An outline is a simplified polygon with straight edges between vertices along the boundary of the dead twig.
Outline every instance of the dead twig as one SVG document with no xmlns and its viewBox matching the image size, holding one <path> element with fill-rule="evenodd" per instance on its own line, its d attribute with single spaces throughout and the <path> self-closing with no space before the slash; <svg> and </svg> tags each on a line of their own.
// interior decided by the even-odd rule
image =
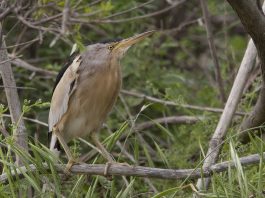
<svg viewBox="0 0 265 198">
<path fill-rule="evenodd" d="M 223 112 L 214 133 L 209 144 L 209 148 L 206 155 L 211 154 L 205 161 L 203 167 L 206 168 L 210 166 L 216 162 L 219 154 L 222 147 L 216 148 L 222 142 L 232 121 L 233 116 L 240 101 L 245 85 L 254 65 L 256 56 L 257 54 L 256 49 L 252 40 L 250 40 L 244 56 L 241 63 L 239 70 L 233 85 Z M 204 186 L 208 186 L 210 181 L 209 177 L 208 179 L 205 179 L 205 185 L 201 179 L 197 181 L 197 189 L 202 190 Z"/>
<path fill-rule="evenodd" d="M 78 18 L 70 18 L 70 21 L 76 23 L 121 23 L 131 21 L 147 18 L 153 17 L 159 15 L 168 11 L 180 5 L 186 1 L 187 0 L 181 0 L 163 9 L 145 15 L 128 18 L 122 19 L 110 20 L 112 19 L 106 19 L 90 20 Z"/>
<path fill-rule="evenodd" d="M 146 2 L 138 5 L 132 8 L 119 12 L 113 14 L 105 17 L 102 19 L 107 19 L 118 16 L 125 14 L 132 11 L 140 8 L 145 6 L 146 5 L 147 5 L 153 2 L 155 0 L 150 0 Z"/>
<path fill-rule="evenodd" d="M 22 117 L 22 119 L 28 121 L 38 124 L 42 126 L 48 127 L 48 124 L 39 120 L 31 118 L 26 117 Z M 1 114 L 1 116 L 6 117 L 11 117 L 11 115 L 9 114 Z"/>
<path fill-rule="evenodd" d="M 11 55 L 9 55 L 11 59 L 13 58 L 14 59 L 10 61 L 12 62 L 11 63 L 19 67 L 21 67 L 25 69 L 30 71 L 35 72 L 49 76 L 56 76 L 57 74 L 57 72 L 51 71 L 36 67 L 37 66 L 34 66 L 19 58 L 14 57 Z"/>
<path fill-rule="evenodd" d="M 203 117 L 187 116 L 169 116 L 171 117 L 166 117 L 154 119 L 153 120 L 142 123 L 135 126 L 134 130 L 139 131 L 141 131 L 154 126 L 158 124 L 193 124 L 203 119 Z"/>
<path fill-rule="evenodd" d="M 204 0 L 200 0 L 201 5 L 204 19 L 207 36 L 208 43 L 211 54 L 215 67 L 216 78 L 220 95 L 221 99 L 222 102 L 225 103 L 226 99 L 225 93 L 224 86 L 221 74 L 220 67 L 217 56 L 216 48 L 215 48 L 211 26 L 209 17 L 209 13 L 207 5 L 205 1 Z"/>
<path fill-rule="evenodd" d="M 209 144 L 209 148 L 207 152 L 210 156 L 204 161 L 203 168 L 208 168 L 218 160 L 218 156 L 223 146 L 219 146 L 224 138 L 231 123 L 234 114 L 242 96 L 243 91 L 249 77 L 254 67 L 257 54 L 257 51 L 254 44 L 251 39 L 249 42 L 243 58 L 237 75 L 232 88 L 223 112 L 213 135 Z M 204 181 L 200 179 L 198 180 L 197 185 L 198 189 L 201 190 L 205 187 L 207 189 L 210 182 L 210 178 L 206 178 Z"/>
<path fill-rule="evenodd" d="M 69 16 L 70 10 L 70 0 L 65 0 L 64 6 L 62 19 L 61 34 L 63 34 L 63 35 L 67 33 L 68 29 L 67 25 L 68 25 Z"/>
<path fill-rule="evenodd" d="M 12 123 L 16 126 L 16 129 L 14 129 L 14 136 L 18 145 L 22 148 L 27 151 L 28 150 L 27 139 L 27 134 L 25 131 L 26 129 L 23 120 L 21 120 L 21 108 L 20 101 L 18 95 L 17 90 L 9 87 L 16 87 L 16 85 L 15 81 L 10 62 L 8 61 L 9 62 L 2 63 L 0 66 L 0 70 L 2 78 L 3 83 L 5 87 L 5 91 L 9 109 L 11 116 Z M 2 62 L 6 60 L 8 60 L 8 54 L 6 49 L 1 49 L 0 47 L 0 62 Z M 19 156 L 20 155 L 16 155 L 16 163 L 21 166 L 22 161 Z M 5 48 L 6 47 L 4 39 L 2 41 L 2 46 L 0 46 L 1 47 Z M 2 30 L 1 24 L 0 23 L 0 33 Z"/>
<path fill-rule="evenodd" d="M 141 98 L 155 103 L 159 103 L 168 106 L 177 106 L 190 109 L 202 111 L 207 111 L 217 113 L 222 113 L 224 110 L 220 108 L 206 107 L 193 105 L 185 104 L 180 104 L 175 102 L 169 101 L 164 100 L 160 99 L 154 97 L 139 93 L 131 91 L 123 90 L 122 89 L 121 93 L 124 94 L 135 97 Z M 248 115 L 247 113 L 243 112 L 237 112 L 234 114 L 242 116 L 247 115 Z"/>
<path fill-rule="evenodd" d="M 139 166 L 132 166 L 116 164 L 113 164 L 109 167 L 108 172 L 109 175 L 124 176 L 132 176 L 149 178 L 181 180 L 184 179 L 192 179 L 199 178 L 202 176 L 206 177 L 210 176 L 214 173 L 218 173 L 226 171 L 230 168 L 235 168 L 234 161 L 227 161 L 215 164 L 206 169 L 197 168 L 195 169 L 171 169 L 155 168 Z M 80 165 L 73 165 L 70 171 L 74 174 L 102 175 L 103 177 L 104 175 L 106 164 L 82 164 Z M 259 154 L 255 154 L 239 158 L 241 165 L 244 166 L 252 165 L 260 163 L 261 157 Z M 32 164 L 28 166 L 30 168 L 21 167 L 15 171 L 11 171 L 11 175 L 15 178 L 23 177 L 25 175 L 24 173 L 37 171 L 39 169 L 34 165 Z M 65 165 L 58 164 L 54 166 L 59 173 L 64 173 L 65 169 Z M 8 174 L 4 173 L 0 177 L 0 182 L 5 184 L 8 180 Z M 50 171 L 50 167 L 44 163 L 43 168 Z M 265 158 L 265 153 L 263 153 L 262 158 Z"/>
</svg>

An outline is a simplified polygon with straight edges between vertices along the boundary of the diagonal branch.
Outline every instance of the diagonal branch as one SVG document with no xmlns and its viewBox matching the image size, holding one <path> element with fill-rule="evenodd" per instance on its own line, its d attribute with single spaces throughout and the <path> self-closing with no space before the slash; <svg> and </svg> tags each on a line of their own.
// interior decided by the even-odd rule
<svg viewBox="0 0 265 198">
<path fill-rule="evenodd" d="M 51 71 L 36 67 L 37 66 L 32 65 L 25 61 L 21 59 L 14 56 L 10 55 L 11 61 L 11 63 L 19 67 L 21 67 L 25 69 L 30 71 L 39 73 L 44 75 L 51 76 L 56 76 L 57 74 L 57 72 Z"/>
<path fill-rule="evenodd" d="M 215 130 L 215 131 L 209 144 L 209 148 L 206 155 L 211 154 L 204 162 L 203 168 L 207 168 L 216 162 L 221 149 L 221 147 L 218 147 L 222 142 L 232 121 L 234 114 L 242 96 L 243 91 L 248 78 L 255 64 L 255 59 L 257 54 L 256 49 L 252 40 L 250 40 L 244 56 L 239 69 L 238 73 L 236 77 L 229 96 L 227 101 L 223 112 Z M 205 180 L 205 186 L 200 178 L 197 183 L 198 190 L 202 190 L 204 185 L 206 189 L 209 184 L 210 180 L 208 179 Z"/>
<path fill-rule="evenodd" d="M 256 46 L 261 64 L 262 80 L 260 92 L 256 103 L 252 111 L 248 117 L 244 120 L 240 127 L 240 131 L 248 131 L 247 129 L 249 129 L 263 125 L 265 122 L 265 40 L 264 36 L 265 28 L 265 17 L 259 4 L 259 1 L 254 2 L 245 0 L 241 0 L 239 4 L 237 0 L 227 0 L 230 4 L 237 13 L 241 21 L 245 28 L 252 38 Z M 240 139 L 243 143 L 249 141 L 248 132 L 247 132 L 240 135 Z M 265 7 L 263 3 L 263 12 Z"/>
<path fill-rule="evenodd" d="M 209 17 L 209 13 L 207 5 L 205 1 L 206 0 L 200 0 L 201 5 L 204 19 L 207 36 L 208 43 L 213 61 L 215 66 L 216 79 L 217 81 L 218 87 L 220 94 L 221 100 L 224 104 L 226 102 L 226 98 L 225 93 L 224 86 L 221 74 L 220 66 L 218 61 L 216 49 L 214 43 L 212 31 Z"/>
<path fill-rule="evenodd" d="M 257 32 L 253 32 L 255 28 L 259 28 L 262 23 L 263 27 L 258 30 L 265 29 L 265 21 L 264 25 L 261 18 L 260 17 L 264 18 L 262 12 L 252 1 L 244 0 L 239 1 L 237 0 L 228 0 L 229 3 L 234 5 L 234 7 L 237 7 L 236 11 L 241 17 L 242 22 L 244 26 L 248 23 L 249 32 L 252 36 L 253 40 L 250 40 L 235 80 L 223 112 L 213 135 L 209 144 L 209 148 L 206 155 L 211 155 L 204 161 L 203 168 L 207 168 L 214 164 L 218 159 L 219 154 L 222 148 L 221 144 L 224 138 L 231 123 L 237 107 L 241 97 L 248 78 L 249 78 L 251 72 L 254 67 L 255 59 L 257 55 L 257 51 L 254 45 L 253 41 L 254 41 L 258 51 L 257 43 L 259 35 L 263 35 L 263 33 L 258 31 Z M 200 191 L 205 187 L 207 189 L 210 182 L 210 178 L 206 178 L 204 182 L 202 179 L 198 179 L 197 186 Z M 263 44 L 258 45 L 264 45 L 265 41 L 264 39 Z M 265 49 L 264 54 L 265 56 Z M 255 23 L 252 22 L 255 21 Z"/>
</svg>

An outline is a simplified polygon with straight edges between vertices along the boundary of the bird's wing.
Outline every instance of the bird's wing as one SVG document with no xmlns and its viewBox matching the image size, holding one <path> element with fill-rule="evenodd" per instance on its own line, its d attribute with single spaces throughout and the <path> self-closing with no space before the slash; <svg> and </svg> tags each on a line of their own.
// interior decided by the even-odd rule
<svg viewBox="0 0 265 198">
<path fill-rule="evenodd" d="M 75 88 L 75 83 L 78 77 L 78 73 L 77 71 L 81 63 L 81 56 L 79 55 L 75 57 L 75 58 L 69 66 L 68 68 L 64 69 L 65 70 L 63 74 L 60 74 L 61 76 L 57 85 L 56 86 L 52 97 L 50 109 L 48 122 L 49 124 L 49 131 L 51 132 L 54 125 L 58 123 L 61 119 L 65 112 L 67 111 L 68 107 L 68 103 L 69 99 Z"/>
</svg>

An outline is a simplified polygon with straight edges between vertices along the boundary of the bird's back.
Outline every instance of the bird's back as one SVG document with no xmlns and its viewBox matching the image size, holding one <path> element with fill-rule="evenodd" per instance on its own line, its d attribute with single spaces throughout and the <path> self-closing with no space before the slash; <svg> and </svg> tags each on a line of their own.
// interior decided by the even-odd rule
<svg viewBox="0 0 265 198">
<path fill-rule="evenodd" d="M 121 85 L 121 78 L 120 67 L 118 62 L 110 62 L 113 60 L 110 60 L 103 65 L 101 64 L 99 68 L 96 64 L 92 66 L 90 61 L 89 63 L 89 57 L 84 54 L 81 57 L 82 61 L 77 72 L 77 80 L 76 78 L 73 92 L 69 98 L 67 111 L 64 114 L 61 119 L 57 124 L 58 127 L 67 142 L 73 138 L 80 137 L 87 137 L 91 132 L 95 132 L 100 129 L 108 114 L 111 110 L 118 96 Z M 59 86 L 65 87 L 63 84 L 58 84 L 56 90 L 63 89 Z"/>
</svg>

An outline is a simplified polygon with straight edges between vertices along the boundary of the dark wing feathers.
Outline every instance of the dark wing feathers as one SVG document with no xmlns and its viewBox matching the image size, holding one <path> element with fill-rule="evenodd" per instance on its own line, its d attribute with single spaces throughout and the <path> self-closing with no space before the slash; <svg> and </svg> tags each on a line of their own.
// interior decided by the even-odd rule
<svg viewBox="0 0 265 198">
<path fill-rule="evenodd" d="M 64 65 L 59 72 L 56 78 L 55 84 L 53 89 L 53 93 L 54 91 L 64 74 L 69 67 L 73 62 L 75 59 L 79 54 L 79 52 L 77 51 L 72 54 Z M 54 149 L 57 149 L 59 152 L 61 149 L 61 147 L 59 141 L 57 140 L 54 146 Z M 49 131 L 48 136 L 48 142 L 50 143 L 52 138 L 52 134 L 53 135 L 51 131 Z M 69 95 L 73 88 L 75 83 L 75 79 L 73 82 L 71 82 L 70 86 Z"/>
<path fill-rule="evenodd" d="M 70 57 L 69 57 L 67 61 L 61 69 L 58 74 L 56 78 L 55 85 L 54 83 L 53 93 L 55 89 L 62 77 L 67 69 L 72 63 L 77 56 L 79 55 L 79 51 L 74 52 Z"/>
</svg>

